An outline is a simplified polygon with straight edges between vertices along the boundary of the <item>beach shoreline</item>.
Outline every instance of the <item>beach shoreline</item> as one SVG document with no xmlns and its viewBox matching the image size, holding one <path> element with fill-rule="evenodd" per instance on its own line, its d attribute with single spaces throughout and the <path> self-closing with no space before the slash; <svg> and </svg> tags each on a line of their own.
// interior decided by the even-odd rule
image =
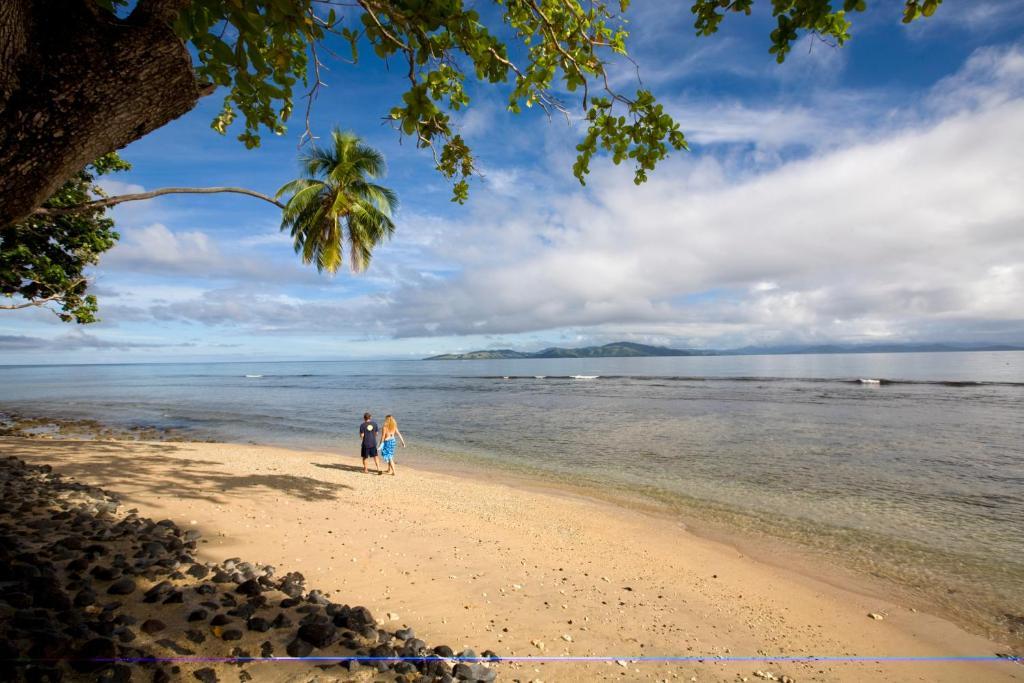
<svg viewBox="0 0 1024 683">
<path fill-rule="evenodd" d="M 959 680 L 968 675 L 993 680 L 1023 680 L 1024 668 L 1013 662 L 854 663 L 802 664 L 783 657 L 842 656 L 881 657 L 990 657 L 1009 648 L 967 633 L 949 621 L 836 580 L 815 578 L 770 557 L 755 558 L 730 543 L 697 534 L 656 511 L 631 508 L 563 489 L 546 490 L 492 474 L 489 478 L 411 468 L 399 461 L 399 477 L 363 476 L 358 458 L 330 452 L 223 443 L 88 441 L 8 437 L 0 439 L 1 451 L 115 492 L 144 514 L 203 529 L 209 542 L 199 548 L 203 559 L 216 562 L 235 555 L 304 573 L 311 582 L 380 614 L 393 613 L 442 641 L 490 648 L 502 655 L 611 656 L 623 663 L 540 663 L 501 674 L 524 680 L 662 679 L 736 680 L 769 670 L 799 680 L 862 680 L 868 674 L 888 680 Z M 639 663 L 647 656 L 766 657 L 765 662 Z"/>
</svg>

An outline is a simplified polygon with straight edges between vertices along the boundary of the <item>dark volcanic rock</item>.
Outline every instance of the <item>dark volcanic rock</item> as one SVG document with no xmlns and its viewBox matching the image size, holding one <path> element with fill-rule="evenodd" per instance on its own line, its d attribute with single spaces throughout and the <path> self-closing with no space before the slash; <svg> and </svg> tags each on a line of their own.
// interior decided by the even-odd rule
<svg viewBox="0 0 1024 683">
<path fill-rule="evenodd" d="M 289 656 L 294 657 L 304 657 L 310 655 L 313 649 L 313 645 L 306 641 L 300 638 L 296 638 L 288 644 L 286 650 Z"/>
<path fill-rule="evenodd" d="M 271 622 L 262 617 L 252 617 L 248 619 L 247 626 L 249 630 L 259 632 L 266 632 L 272 628 Z"/>
<path fill-rule="evenodd" d="M 136 588 L 136 584 L 135 581 L 129 578 L 123 578 L 113 583 L 107 590 L 107 594 L 118 595 L 128 595 L 134 592 Z"/>
<path fill-rule="evenodd" d="M 196 609 L 188 614 L 187 621 L 191 622 L 200 621 L 204 621 L 208 616 L 208 611 L 204 609 Z"/>
<path fill-rule="evenodd" d="M 186 570 L 186 574 L 200 580 L 205 579 L 209 575 L 210 571 L 206 566 L 199 564 L 194 564 Z"/>
<path fill-rule="evenodd" d="M 100 581 L 112 581 L 121 577 L 123 572 L 119 568 L 96 565 L 90 572 L 90 574 Z"/>
<path fill-rule="evenodd" d="M 203 643 L 206 639 L 206 635 L 202 632 L 194 629 L 190 629 L 185 631 L 185 637 L 192 642 L 199 644 Z"/>
<path fill-rule="evenodd" d="M 95 592 L 89 588 L 84 588 L 76 594 L 72 604 L 76 607 L 84 607 L 95 604 L 97 599 L 97 596 Z"/>
<path fill-rule="evenodd" d="M 166 627 L 165 623 L 157 619 L 147 619 L 140 627 L 141 631 L 147 634 L 151 634 L 163 631 Z"/>
<path fill-rule="evenodd" d="M 238 629 L 227 629 L 222 632 L 221 638 L 226 641 L 231 641 L 240 640 L 243 636 L 243 632 Z"/>
<path fill-rule="evenodd" d="M 193 673 L 193 677 L 203 683 L 217 683 L 219 680 L 216 674 L 212 668 L 204 668 L 198 670 Z"/>
<path fill-rule="evenodd" d="M 93 638 L 82 645 L 73 652 L 71 667 L 76 671 L 83 673 L 94 672 L 106 667 L 110 666 L 110 662 L 98 661 L 96 660 L 112 660 L 117 656 L 116 645 L 107 638 Z"/>
<path fill-rule="evenodd" d="M 248 596 L 253 596 L 258 595 L 263 591 L 258 581 L 254 579 L 250 579 L 243 582 L 235 589 L 237 593 Z"/>
<path fill-rule="evenodd" d="M 182 646 L 170 639 L 164 639 L 156 641 L 156 644 L 160 645 L 174 652 L 179 655 L 186 656 L 195 655 L 195 652 Z"/>
<path fill-rule="evenodd" d="M 302 625 L 298 630 L 298 637 L 318 648 L 323 648 L 328 646 L 333 643 L 336 638 L 336 628 L 333 623 L 328 622 L 326 623 L 310 623 Z"/>
<path fill-rule="evenodd" d="M 232 622 L 231 618 L 224 614 L 216 614 L 210 621 L 210 626 L 220 626 L 228 624 Z"/>
</svg>

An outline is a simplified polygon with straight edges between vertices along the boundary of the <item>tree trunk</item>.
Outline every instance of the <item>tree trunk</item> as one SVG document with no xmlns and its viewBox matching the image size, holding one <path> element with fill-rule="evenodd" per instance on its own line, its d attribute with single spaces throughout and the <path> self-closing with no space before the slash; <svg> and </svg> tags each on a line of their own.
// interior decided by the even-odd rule
<svg viewBox="0 0 1024 683">
<path fill-rule="evenodd" d="M 17 222 L 28 216 L 70 177 L 96 158 L 122 147 L 191 110 L 212 87 L 197 83 L 187 48 L 171 29 L 171 21 L 189 0 L 140 0 L 128 18 L 120 19 L 97 7 L 94 0 L 0 0 L 0 225 Z"/>
</svg>

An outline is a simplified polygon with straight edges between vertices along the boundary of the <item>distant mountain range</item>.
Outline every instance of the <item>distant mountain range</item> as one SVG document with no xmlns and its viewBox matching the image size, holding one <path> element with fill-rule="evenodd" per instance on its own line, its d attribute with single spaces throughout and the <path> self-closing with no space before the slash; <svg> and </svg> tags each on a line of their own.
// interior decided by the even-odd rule
<svg viewBox="0 0 1024 683">
<path fill-rule="evenodd" d="M 615 342 L 604 345 L 575 348 L 550 347 L 536 352 L 522 352 L 509 349 L 481 350 L 460 354 L 445 354 L 429 357 L 423 360 L 487 360 L 510 359 L 577 358 L 619 357 L 700 356 L 746 355 L 827 354 L 991 351 L 1009 351 L 1024 350 L 1024 346 L 981 344 L 976 345 L 932 343 L 890 343 L 847 345 L 834 345 L 751 346 L 729 350 L 679 349 L 628 342 Z"/>
</svg>

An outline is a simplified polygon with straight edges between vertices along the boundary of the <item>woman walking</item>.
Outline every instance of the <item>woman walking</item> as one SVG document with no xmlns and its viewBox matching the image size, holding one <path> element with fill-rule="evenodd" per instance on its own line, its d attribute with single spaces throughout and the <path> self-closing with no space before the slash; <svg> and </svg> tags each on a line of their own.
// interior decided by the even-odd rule
<svg viewBox="0 0 1024 683">
<path fill-rule="evenodd" d="M 384 421 L 383 430 L 381 434 L 381 456 L 387 466 L 387 472 L 394 476 L 396 473 L 393 459 L 396 446 L 396 438 L 400 441 L 402 446 L 406 446 L 404 439 L 398 429 L 396 419 L 391 415 L 387 415 Z"/>
</svg>

